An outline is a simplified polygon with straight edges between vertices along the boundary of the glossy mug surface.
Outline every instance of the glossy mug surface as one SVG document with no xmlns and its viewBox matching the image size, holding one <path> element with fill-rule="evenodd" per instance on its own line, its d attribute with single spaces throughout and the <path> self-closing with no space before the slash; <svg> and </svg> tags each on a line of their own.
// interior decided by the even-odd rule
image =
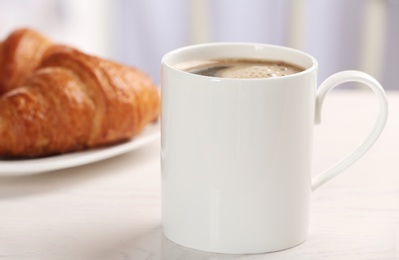
<svg viewBox="0 0 399 260">
<path fill-rule="evenodd" d="M 369 149 L 383 130 L 387 116 L 387 104 L 383 88 L 375 79 L 364 73 L 356 71 L 344 71 L 331 76 L 317 89 L 317 60 L 304 52 L 280 46 L 244 43 L 212 43 L 185 47 L 166 54 L 162 60 L 162 105 L 161 128 L 162 194 L 162 218 L 164 235 L 173 242 L 191 248 L 211 252 L 239 254 L 272 252 L 289 248 L 302 243 L 307 237 L 309 221 L 309 205 L 311 192 L 353 163 Z M 330 89 L 346 81 L 356 81 L 364 83 L 374 91 L 380 103 L 380 113 L 370 134 L 358 149 L 338 164 L 311 180 L 313 127 L 320 119 L 320 111 L 324 98 Z M 221 58 L 279 60 L 302 67 L 304 71 L 283 77 L 248 79 L 239 79 L 212 77 L 193 74 L 176 68 L 177 63 L 193 60 L 216 59 Z"/>
</svg>

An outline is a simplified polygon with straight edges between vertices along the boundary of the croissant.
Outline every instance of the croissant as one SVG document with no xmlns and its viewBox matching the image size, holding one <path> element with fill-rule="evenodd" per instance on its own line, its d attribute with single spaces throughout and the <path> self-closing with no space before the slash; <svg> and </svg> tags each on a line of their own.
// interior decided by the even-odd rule
<svg viewBox="0 0 399 260">
<path fill-rule="evenodd" d="M 139 134 L 146 125 L 156 120 L 159 115 L 160 107 L 160 97 L 158 89 L 151 79 L 142 71 L 84 53 L 71 47 L 54 44 L 36 31 L 28 29 L 20 29 L 10 34 L 0 45 L 0 157 L 6 158 L 27 157 L 32 158 L 64 153 L 112 144 L 127 140 Z"/>
</svg>

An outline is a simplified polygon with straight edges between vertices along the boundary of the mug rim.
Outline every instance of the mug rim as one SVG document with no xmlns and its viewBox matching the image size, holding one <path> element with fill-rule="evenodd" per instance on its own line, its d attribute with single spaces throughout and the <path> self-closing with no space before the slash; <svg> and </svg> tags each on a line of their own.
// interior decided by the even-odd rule
<svg viewBox="0 0 399 260">
<path fill-rule="evenodd" d="M 207 43 L 194 44 L 185 46 L 170 51 L 165 54 L 164 55 L 161 60 L 161 65 L 179 73 L 187 74 L 193 77 L 205 78 L 210 79 L 217 80 L 215 79 L 226 81 L 245 81 L 249 80 L 253 81 L 260 80 L 283 80 L 288 78 L 299 77 L 305 74 L 307 74 L 318 69 L 318 63 L 316 59 L 311 55 L 303 51 L 293 48 L 281 45 L 263 43 L 249 42 L 211 42 Z M 274 49 L 286 52 L 290 52 L 294 54 L 303 56 L 310 61 L 311 66 L 305 67 L 303 71 L 289 75 L 286 75 L 281 77 L 259 78 L 224 78 L 208 76 L 200 75 L 191 73 L 177 68 L 173 65 L 168 60 L 182 52 L 194 51 L 196 49 L 200 49 L 216 47 L 222 47 L 220 46 L 233 47 L 237 47 L 241 46 L 246 47 L 253 47 L 254 51 L 267 48 L 270 49 Z M 288 60 L 281 60 L 294 65 L 301 66 L 296 63 Z M 245 56 L 240 58 L 246 58 Z"/>
</svg>

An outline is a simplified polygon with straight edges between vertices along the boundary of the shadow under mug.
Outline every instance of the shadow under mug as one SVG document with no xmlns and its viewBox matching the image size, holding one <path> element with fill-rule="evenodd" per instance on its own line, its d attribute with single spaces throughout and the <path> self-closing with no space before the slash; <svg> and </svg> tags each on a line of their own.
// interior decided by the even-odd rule
<svg viewBox="0 0 399 260">
<path fill-rule="evenodd" d="M 162 60 L 162 80 L 161 151 L 162 173 L 162 218 L 164 235 L 173 242 L 187 247 L 210 252 L 239 254 L 271 252 L 290 248 L 301 243 L 306 239 L 308 232 L 310 193 L 344 170 L 362 156 L 375 142 L 385 126 L 388 108 L 384 90 L 378 82 L 369 75 L 358 71 L 345 71 L 337 73 L 326 79 L 317 90 L 317 60 L 304 52 L 280 46 L 245 43 L 211 43 L 185 47 L 167 53 Z M 311 180 L 313 125 L 319 123 L 323 101 L 329 91 L 338 85 L 349 81 L 361 82 L 372 89 L 379 101 L 380 113 L 371 131 L 362 144 L 343 160 Z M 176 64 L 187 61 L 219 58 L 237 58 L 284 61 L 304 67 L 304 71 L 283 77 L 255 79 L 236 79 L 211 77 L 192 74 L 175 68 Z"/>
</svg>

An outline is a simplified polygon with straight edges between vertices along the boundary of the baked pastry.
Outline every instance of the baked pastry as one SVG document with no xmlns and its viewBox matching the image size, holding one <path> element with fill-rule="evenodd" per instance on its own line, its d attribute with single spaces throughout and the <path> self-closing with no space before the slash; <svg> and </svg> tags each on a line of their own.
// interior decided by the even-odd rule
<svg viewBox="0 0 399 260">
<path fill-rule="evenodd" d="M 21 29 L 14 32 L 0 44 L 0 157 L 12 158 L 19 157 L 39 157 L 81 150 L 125 141 L 139 134 L 147 124 L 157 119 L 160 111 L 160 97 L 158 89 L 151 79 L 140 70 L 122 65 L 114 62 L 89 55 L 70 47 L 52 44 L 49 40 L 35 31 L 28 29 Z"/>
</svg>

